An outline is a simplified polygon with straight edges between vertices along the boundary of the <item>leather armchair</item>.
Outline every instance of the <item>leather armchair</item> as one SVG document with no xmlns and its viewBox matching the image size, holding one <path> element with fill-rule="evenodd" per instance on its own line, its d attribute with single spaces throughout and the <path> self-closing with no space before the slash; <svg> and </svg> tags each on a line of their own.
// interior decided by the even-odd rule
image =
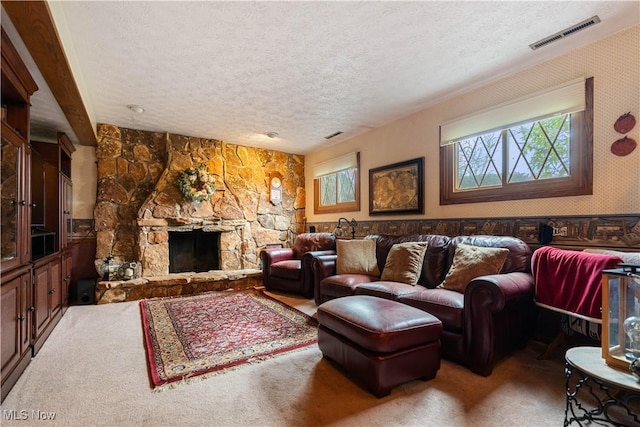
<svg viewBox="0 0 640 427">
<path fill-rule="evenodd" d="M 314 294 L 314 281 L 312 267 L 313 256 L 328 255 L 335 255 L 336 239 L 332 233 L 301 233 L 296 237 L 292 248 L 266 248 L 259 254 L 262 262 L 263 282 L 267 290 L 274 290 L 295 293 L 310 299 Z"/>
</svg>

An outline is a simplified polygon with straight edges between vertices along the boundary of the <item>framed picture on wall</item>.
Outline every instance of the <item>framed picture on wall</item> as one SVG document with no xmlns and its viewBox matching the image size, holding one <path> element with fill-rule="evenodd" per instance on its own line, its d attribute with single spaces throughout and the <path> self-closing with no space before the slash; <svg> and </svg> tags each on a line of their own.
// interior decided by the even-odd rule
<svg viewBox="0 0 640 427">
<path fill-rule="evenodd" d="M 401 214 L 424 213 L 424 185 L 423 181 L 424 173 L 424 157 L 375 168 L 369 170 L 369 215 L 388 214 Z"/>
</svg>

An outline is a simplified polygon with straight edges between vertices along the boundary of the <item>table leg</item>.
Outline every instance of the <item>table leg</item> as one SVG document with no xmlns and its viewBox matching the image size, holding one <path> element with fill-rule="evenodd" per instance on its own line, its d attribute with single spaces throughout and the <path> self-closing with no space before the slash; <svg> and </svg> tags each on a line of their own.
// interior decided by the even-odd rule
<svg viewBox="0 0 640 427">
<path fill-rule="evenodd" d="M 568 363 L 565 367 L 566 387 L 566 404 L 564 426 L 568 426 L 575 421 L 581 426 L 583 420 L 597 425 L 630 426 L 635 425 L 640 426 L 640 394 L 612 388 L 595 378 L 588 375 Z"/>
</svg>

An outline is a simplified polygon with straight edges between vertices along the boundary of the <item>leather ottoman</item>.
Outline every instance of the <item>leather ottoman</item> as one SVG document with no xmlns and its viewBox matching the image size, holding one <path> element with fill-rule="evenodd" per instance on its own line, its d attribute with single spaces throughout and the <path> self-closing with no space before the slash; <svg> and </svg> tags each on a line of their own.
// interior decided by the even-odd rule
<svg viewBox="0 0 640 427">
<path fill-rule="evenodd" d="M 383 397 L 390 394 L 392 388 L 409 381 L 420 379 L 425 381 L 434 378 L 440 366 L 440 337 L 443 329 L 440 320 L 425 311 L 394 301 L 366 295 L 354 295 L 328 301 L 318 306 L 318 344 L 323 356 L 331 360 L 341 367 L 347 375 L 354 379 L 377 397 Z"/>
</svg>

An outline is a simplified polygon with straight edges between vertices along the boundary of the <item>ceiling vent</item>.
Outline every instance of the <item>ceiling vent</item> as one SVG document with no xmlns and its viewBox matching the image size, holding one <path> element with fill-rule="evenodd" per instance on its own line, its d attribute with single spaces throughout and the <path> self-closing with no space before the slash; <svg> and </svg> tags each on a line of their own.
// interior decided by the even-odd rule
<svg viewBox="0 0 640 427">
<path fill-rule="evenodd" d="M 535 50 L 539 48 L 563 38 L 570 35 L 601 22 L 599 17 L 597 15 L 552 35 L 542 39 L 529 45 L 532 50 Z"/>
<path fill-rule="evenodd" d="M 340 131 L 338 131 L 334 133 L 326 136 L 323 138 L 327 139 L 327 140 L 335 137 L 342 134 L 344 132 Z"/>
</svg>

